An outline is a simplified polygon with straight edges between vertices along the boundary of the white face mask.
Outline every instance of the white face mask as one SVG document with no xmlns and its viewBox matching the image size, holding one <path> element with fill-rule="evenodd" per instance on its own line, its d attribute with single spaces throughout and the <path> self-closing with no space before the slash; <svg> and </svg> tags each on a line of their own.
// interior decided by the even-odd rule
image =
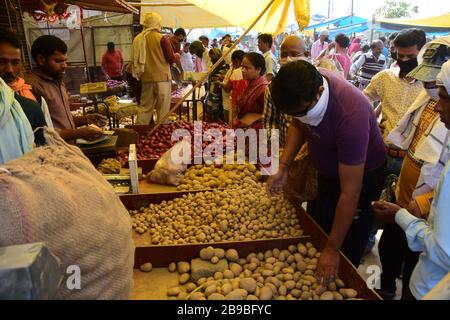
<svg viewBox="0 0 450 320">
<path fill-rule="evenodd" d="M 328 104 L 329 98 L 329 92 L 327 80 L 323 79 L 323 83 L 324 89 L 322 95 L 316 105 L 304 116 L 300 117 L 295 117 L 301 122 L 313 126 L 318 126 L 322 121 L 326 112 Z"/>
<path fill-rule="evenodd" d="M 440 99 L 439 96 L 439 88 L 430 88 L 432 89 L 425 88 L 425 89 L 430 97 L 434 100 L 438 101 Z"/>
<path fill-rule="evenodd" d="M 283 65 L 281 66 L 288 64 L 288 63 L 303 60 L 309 62 L 309 60 L 308 58 L 303 56 L 299 57 L 294 57 L 288 56 L 288 57 L 280 59 L 280 65 Z"/>
</svg>

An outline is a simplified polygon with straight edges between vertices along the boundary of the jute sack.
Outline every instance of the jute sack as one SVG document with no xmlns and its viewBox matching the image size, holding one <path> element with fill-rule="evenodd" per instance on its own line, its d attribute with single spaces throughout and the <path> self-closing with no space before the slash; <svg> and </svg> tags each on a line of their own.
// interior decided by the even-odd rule
<svg viewBox="0 0 450 320">
<path fill-rule="evenodd" d="M 73 271 L 66 274 L 57 295 L 57 299 L 130 299 L 133 282 L 133 271 L 134 249 L 131 234 L 132 229 L 128 212 L 115 194 L 113 189 L 78 148 L 67 144 L 53 131 L 46 131 L 45 136 L 48 145 L 34 150 L 17 159 L 0 166 L 0 246 L 38 242 L 44 242 L 52 252 L 61 260 L 64 272 L 70 266 L 78 266 L 81 272 L 81 288 L 77 289 Z"/>
<path fill-rule="evenodd" d="M 284 189 L 284 193 L 287 199 L 296 204 L 300 204 L 307 201 L 312 201 L 317 198 L 318 174 L 316 169 L 313 165 L 310 158 L 307 143 L 305 143 L 296 157 L 289 169 L 288 179 Z"/>
</svg>

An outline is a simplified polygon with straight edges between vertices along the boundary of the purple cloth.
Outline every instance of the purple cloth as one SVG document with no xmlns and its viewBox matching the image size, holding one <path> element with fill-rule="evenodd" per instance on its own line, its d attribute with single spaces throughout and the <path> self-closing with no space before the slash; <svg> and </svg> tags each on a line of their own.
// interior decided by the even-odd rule
<svg viewBox="0 0 450 320">
<path fill-rule="evenodd" d="M 378 168 L 385 162 L 385 147 L 372 106 L 368 99 L 355 87 L 329 70 L 319 69 L 320 73 L 328 80 L 330 94 L 327 110 L 321 123 L 316 127 L 304 125 L 304 129 L 307 135 L 312 162 L 320 174 L 331 179 L 339 179 L 338 163 L 349 165 L 359 165 L 365 163 L 365 171 L 369 172 Z"/>
</svg>

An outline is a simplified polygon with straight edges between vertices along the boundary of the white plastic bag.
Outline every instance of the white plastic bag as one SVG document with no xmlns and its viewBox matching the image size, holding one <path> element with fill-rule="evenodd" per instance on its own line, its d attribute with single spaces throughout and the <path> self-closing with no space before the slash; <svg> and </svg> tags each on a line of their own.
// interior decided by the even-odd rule
<svg viewBox="0 0 450 320">
<path fill-rule="evenodd" d="M 147 179 L 151 182 L 168 185 L 178 186 L 181 182 L 184 173 L 187 169 L 187 161 L 180 161 L 183 159 L 191 159 L 190 153 L 191 145 L 186 141 L 182 140 L 176 144 L 164 154 L 161 158 L 156 164 L 154 170 L 151 171 Z M 184 153 L 189 149 L 189 155 Z"/>
</svg>

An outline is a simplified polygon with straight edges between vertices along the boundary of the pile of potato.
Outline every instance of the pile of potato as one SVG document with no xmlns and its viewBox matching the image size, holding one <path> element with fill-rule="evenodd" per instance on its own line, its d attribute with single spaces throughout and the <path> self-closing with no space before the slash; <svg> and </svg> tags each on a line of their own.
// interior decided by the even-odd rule
<svg viewBox="0 0 450 320">
<path fill-rule="evenodd" d="M 235 188 L 239 187 L 244 178 L 249 177 L 255 181 L 261 181 L 261 173 L 257 169 L 255 165 L 250 163 L 246 164 L 228 164 L 218 167 L 214 164 L 206 165 L 196 165 L 191 167 L 185 172 L 180 185 L 176 188 L 180 191 L 191 190 L 198 190 L 212 188 L 226 188 L 230 187 Z"/>
<path fill-rule="evenodd" d="M 170 263 L 169 272 L 180 272 L 179 285 L 168 289 L 167 294 L 171 299 L 186 300 L 308 300 L 333 300 L 356 299 L 358 294 L 356 290 L 345 287 L 345 283 L 339 278 L 326 287 L 318 283 L 314 275 L 320 254 L 310 242 L 304 244 L 292 245 L 286 250 L 275 249 L 257 253 L 251 253 L 245 258 L 239 258 L 238 252 L 233 249 L 226 250 L 210 247 L 200 250 L 200 256 L 204 261 L 220 256 L 228 262 L 228 269 L 222 272 L 217 272 L 207 278 L 203 277 L 195 281 L 191 278 L 191 270 L 189 262 Z"/>
<path fill-rule="evenodd" d="M 265 184 L 255 182 L 252 178 L 247 177 L 242 180 L 242 187 L 235 189 L 215 190 L 185 195 L 170 201 L 164 201 L 160 204 L 152 204 L 148 207 L 129 211 L 132 218 L 133 229 L 140 234 L 149 233 L 152 244 L 172 244 L 209 243 L 227 241 L 242 241 L 262 239 L 297 237 L 303 234 L 294 206 L 281 195 L 269 197 L 267 193 Z"/>
<path fill-rule="evenodd" d="M 97 170 L 104 174 L 119 174 L 121 170 L 121 164 L 118 160 L 111 158 L 107 158 L 109 159 L 105 159 L 98 165 Z"/>
</svg>

